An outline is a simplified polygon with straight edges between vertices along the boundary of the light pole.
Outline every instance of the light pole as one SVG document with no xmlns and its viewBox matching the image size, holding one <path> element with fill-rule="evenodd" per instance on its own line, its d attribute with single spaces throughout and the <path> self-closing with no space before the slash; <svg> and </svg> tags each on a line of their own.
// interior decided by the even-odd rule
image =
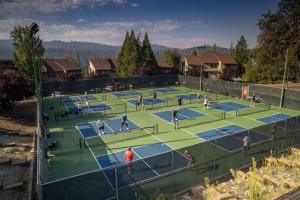
<svg viewBox="0 0 300 200">
<path fill-rule="evenodd" d="M 288 52 L 289 50 L 287 46 L 285 61 L 284 72 L 282 84 L 281 94 L 280 103 L 280 108 L 284 107 L 283 106 L 284 100 L 285 87 L 286 73 L 287 69 L 288 57 Z"/>
<path fill-rule="evenodd" d="M 199 46 L 198 49 L 198 57 L 199 55 L 199 50 L 201 55 L 200 56 L 201 63 L 200 64 L 200 79 L 199 77 L 200 81 L 200 91 L 202 91 L 203 87 L 202 89 L 203 83 L 202 85 L 203 79 L 202 81 L 203 77 L 202 78 L 203 74 L 203 49 L 204 51 L 206 47 L 204 44 L 203 46 Z"/>
<path fill-rule="evenodd" d="M 34 44 L 33 35 L 38 32 L 39 28 L 40 27 L 36 24 L 38 23 L 33 22 L 30 27 L 31 43 L 31 50 L 32 62 L 34 71 L 35 87 L 35 92 L 37 99 L 37 112 L 38 120 L 37 118 L 38 127 L 38 131 L 40 135 L 41 133 L 43 137 L 42 126 L 42 122 L 41 117 L 42 119 L 41 98 L 41 81 L 39 75 L 40 77 L 40 72 L 39 68 L 37 68 L 35 57 L 35 53 L 34 49 L 38 46 L 40 45 L 40 39 L 39 42 L 36 44 Z"/>
</svg>

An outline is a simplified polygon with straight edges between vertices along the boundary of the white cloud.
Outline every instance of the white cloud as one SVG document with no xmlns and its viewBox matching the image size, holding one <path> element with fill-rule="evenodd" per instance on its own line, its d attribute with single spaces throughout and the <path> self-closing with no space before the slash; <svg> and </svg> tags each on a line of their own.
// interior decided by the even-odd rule
<svg viewBox="0 0 300 200">
<path fill-rule="evenodd" d="M 47 41 L 52 40 L 75 41 L 81 41 L 94 42 L 115 45 L 121 45 L 126 31 L 135 30 L 135 34 L 148 32 L 152 44 L 159 44 L 177 48 L 183 48 L 195 46 L 203 44 L 215 44 L 228 46 L 227 41 L 214 38 L 202 37 L 175 36 L 174 33 L 183 29 L 189 23 L 195 23 L 193 22 L 188 22 L 173 20 L 158 20 L 156 21 L 125 21 L 115 22 L 93 23 L 86 23 L 90 27 L 68 24 L 50 24 L 45 22 L 37 21 L 41 29 L 40 35 L 42 39 Z M 0 20 L 0 39 L 9 39 L 9 33 L 16 25 L 30 25 L 34 20 L 30 18 L 16 19 L 10 18 L 12 19 Z M 203 24 L 203 22 L 198 21 L 198 24 Z M 79 20 L 77 21 L 84 21 L 84 19 Z"/>
<path fill-rule="evenodd" d="M 0 15 L 5 16 L 28 16 L 32 15 L 32 13 L 40 12 L 41 13 L 48 13 L 61 12 L 66 10 L 70 8 L 75 9 L 79 7 L 80 5 L 97 6 L 102 6 L 110 3 L 121 4 L 127 3 L 127 0 L 17 0 L 11 1 L 3 0 L 5 1 L 0 1 Z"/>
<path fill-rule="evenodd" d="M 80 18 L 80 19 L 77 20 L 78 23 L 87 23 L 88 21 L 88 20 Z"/>
<path fill-rule="evenodd" d="M 130 5 L 133 7 L 138 7 L 140 5 L 137 3 L 131 3 Z"/>
</svg>

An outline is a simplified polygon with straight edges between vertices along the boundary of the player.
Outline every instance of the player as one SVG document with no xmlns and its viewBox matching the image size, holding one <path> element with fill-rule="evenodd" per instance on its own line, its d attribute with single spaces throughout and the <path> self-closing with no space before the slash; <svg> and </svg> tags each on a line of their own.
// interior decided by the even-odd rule
<svg viewBox="0 0 300 200">
<path fill-rule="evenodd" d="M 175 123 L 178 119 L 177 118 L 178 111 L 177 110 L 173 110 L 172 112 L 172 116 L 171 121 L 172 123 L 174 121 Z"/>
<path fill-rule="evenodd" d="M 182 97 L 178 97 L 178 110 L 180 110 L 182 106 Z"/>
<path fill-rule="evenodd" d="M 79 113 L 82 112 L 82 107 L 80 101 L 77 105 L 77 109 Z"/>
<path fill-rule="evenodd" d="M 87 91 L 85 91 L 85 99 L 87 102 Z"/>
<path fill-rule="evenodd" d="M 126 163 L 127 161 L 128 167 L 128 174 L 131 174 L 132 170 L 132 162 L 134 158 L 134 154 L 131 149 L 131 147 L 128 147 L 127 151 L 124 153 L 124 159 Z"/>
<path fill-rule="evenodd" d="M 122 117 L 121 128 L 120 126 L 120 131 L 122 131 L 122 127 L 125 125 L 127 130 L 129 130 L 128 125 L 128 119 L 126 114 L 124 113 Z"/>
<path fill-rule="evenodd" d="M 139 107 L 140 105 L 143 111 L 144 109 L 144 99 L 142 95 L 140 94 L 139 93 L 137 104 Z"/>
<path fill-rule="evenodd" d="M 157 97 L 157 93 L 155 89 L 153 92 L 153 102 L 156 102 Z"/>
<path fill-rule="evenodd" d="M 89 109 L 89 103 L 87 99 L 86 101 L 85 104 L 86 102 L 86 106 L 87 108 L 85 109 Z"/>
<path fill-rule="evenodd" d="M 245 135 L 243 139 L 243 151 L 244 153 L 248 152 L 250 148 L 250 144 L 249 137 L 248 135 Z"/>
<path fill-rule="evenodd" d="M 252 104 L 252 106 L 255 106 L 256 98 L 255 94 L 253 93 L 251 100 Z"/>
<path fill-rule="evenodd" d="M 208 108 L 208 98 L 205 94 L 204 99 L 204 103 L 203 101 L 204 105 L 204 108 L 202 108 L 207 110 Z"/>
<path fill-rule="evenodd" d="M 199 92 L 197 95 L 197 99 L 199 102 L 202 96 Z"/>
<path fill-rule="evenodd" d="M 101 119 L 100 117 L 99 119 L 96 123 L 96 125 L 99 130 L 99 135 L 102 134 L 104 134 L 104 123 Z"/>
<path fill-rule="evenodd" d="M 129 86 L 130 90 L 133 90 L 133 84 L 131 82 Z"/>
<path fill-rule="evenodd" d="M 188 159 L 189 163 L 188 161 L 188 166 L 191 168 L 195 166 L 195 159 L 194 158 L 188 150 L 185 150 L 184 152 L 184 156 Z"/>
</svg>

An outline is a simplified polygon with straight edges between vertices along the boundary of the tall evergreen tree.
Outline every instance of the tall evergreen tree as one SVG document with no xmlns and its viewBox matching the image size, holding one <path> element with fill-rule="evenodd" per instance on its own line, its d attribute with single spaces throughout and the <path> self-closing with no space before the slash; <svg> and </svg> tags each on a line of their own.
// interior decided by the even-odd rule
<svg viewBox="0 0 300 200">
<path fill-rule="evenodd" d="M 144 37 L 142 51 L 143 66 L 147 71 L 148 69 L 151 73 L 155 73 L 157 71 L 158 67 L 158 65 L 156 59 L 152 50 L 151 45 L 148 38 L 148 34 L 146 32 Z"/>
<path fill-rule="evenodd" d="M 116 69 L 117 67 L 117 74 L 122 77 L 128 76 L 127 75 L 127 71 L 128 73 L 126 62 L 126 57 L 128 53 L 125 51 L 128 51 L 129 40 L 130 40 L 128 31 L 126 31 L 126 33 L 124 41 L 122 45 L 121 50 L 118 56 L 117 60 L 117 64 Z"/>
<path fill-rule="evenodd" d="M 245 66 L 247 63 L 249 59 L 249 51 L 247 45 L 247 43 L 243 35 L 242 35 L 238 41 L 236 45 L 234 50 L 233 51 L 233 56 L 235 60 L 238 64 L 237 74 L 241 77 L 245 71 Z"/>
</svg>

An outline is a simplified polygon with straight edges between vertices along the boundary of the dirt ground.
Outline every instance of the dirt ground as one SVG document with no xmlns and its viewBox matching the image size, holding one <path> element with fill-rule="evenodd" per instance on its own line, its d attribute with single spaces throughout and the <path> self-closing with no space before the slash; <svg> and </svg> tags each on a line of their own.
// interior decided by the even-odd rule
<svg viewBox="0 0 300 200">
<path fill-rule="evenodd" d="M 27 101 L 18 102 L 12 111 L 6 112 L 1 111 L 0 118 L 0 199 L 7 200 L 31 199 L 32 167 L 32 162 L 34 158 L 34 148 L 33 139 L 36 123 L 36 116 L 35 102 L 31 100 L 25 100 Z"/>
</svg>

